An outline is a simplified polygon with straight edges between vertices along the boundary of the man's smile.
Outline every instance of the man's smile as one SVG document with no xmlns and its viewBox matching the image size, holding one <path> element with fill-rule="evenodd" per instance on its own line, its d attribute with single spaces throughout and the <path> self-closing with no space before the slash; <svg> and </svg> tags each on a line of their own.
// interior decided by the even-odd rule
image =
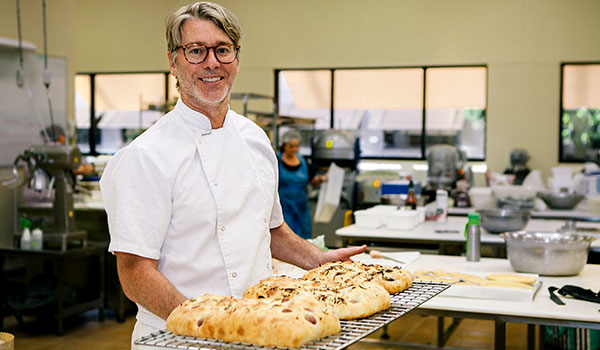
<svg viewBox="0 0 600 350">
<path fill-rule="evenodd" d="M 201 78 L 199 79 L 205 82 L 215 82 L 225 79 L 222 77 L 209 77 L 205 78 Z"/>
</svg>

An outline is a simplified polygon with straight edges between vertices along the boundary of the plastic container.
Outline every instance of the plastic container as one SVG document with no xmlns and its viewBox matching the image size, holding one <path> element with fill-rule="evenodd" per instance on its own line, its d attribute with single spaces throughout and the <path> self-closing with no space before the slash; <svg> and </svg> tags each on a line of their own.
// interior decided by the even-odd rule
<svg viewBox="0 0 600 350">
<path fill-rule="evenodd" d="M 372 210 L 366 209 L 368 210 L 359 210 L 354 212 L 355 220 L 355 226 L 363 228 L 377 228 L 383 225 L 383 221 L 386 213 L 385 211 Z"/>
<path fill-rule="evenodd" d="M 480 223 L 481 221 L 479 213 L 473 212 L 468 214 L 468 220 L 467 224 L 465 228 L 466 246 L 466 257 L 467 261 L 479 261 L 481 257 L 480 244 L 481 246 L 481 238 Z"/>
<path fill-rule="evenodd" d="M 396 205 L 376 205 L 368 209 L 369 210 L 386 213 L 393 212 L 398 210 L 398 206 Z"/>
<path fill-rule="evenodd" d="M 470 197 L 471 206 L 476 209 L 490 209 L 495 207 L 495 203 L 493 199 L 492 193 L 492 189 L 489 187 L 474 187 L 469 189 L 468 193 Z"/>
<path fill-rule="evenodd" d="M 517 185 L 497 185 L 492 187 L 492 191 L 495 198 L 499 200 L 504 200 L 508 199 L 517 200 L 528 200 L 535 199 L 537 194 L 536 190 L 529 186 Z"/>
<path fill-rule="evenodd" d="M 440 223 L 444 223 L 447 221 L 448 209 L 448 195 L 447 191 L 443 190 L 437 190 L 436 193 L 436 212 L 439 216 L 438 215 L 437 222 Z"/>
<path fill-rule="evenodd" d="M 31 250 L 32 248 L 31 242 L 32 242 L 31 232 L 30 229 L 31 221 L 25 218 L 20 218 L 20 227 L 23 229 L 20 240 L 20 248 L 26 250 Z"/>
<path fill-rule="evenodd" d="M 40 228 L 36 228 L 31 231 L 31 249 L 34 250 L 42 250 L 43 248 L 43 233 L 41 229 Z"/>
<path fill-rule="evenodd" d="M 385 217 L 385 223 L 388 228 L 392 230 L 408 230 L 414 227 L 418 224 L 418 211 L 414 210 L 398 210 L 398 211 L 387 213 Z"/>
</svg>

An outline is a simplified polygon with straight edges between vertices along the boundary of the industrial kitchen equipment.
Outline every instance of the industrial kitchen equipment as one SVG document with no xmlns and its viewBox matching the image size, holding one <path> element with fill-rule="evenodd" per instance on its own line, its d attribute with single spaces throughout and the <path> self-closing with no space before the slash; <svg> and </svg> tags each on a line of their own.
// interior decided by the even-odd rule
<svg viewBox="0 0 600 350">
<path fill-rule="evenodd" d="M 434 190 L 441 189 L 450 190 L 456 187 L 456 182 L 464 178 L 469 184 L 470 188 L 473 183 L 473 178 L 471 170 L 467 163 L 467 159 L 465 154 L 461 149 L 454 145 L 438 144 L 430 147 L 427 153 L 428 170 L 427 179 L 428 189 Z"/>
<path fill-rule="evenodd" d="M 83 230 L 78 230 L 76 226 L 73 202 L 73 172 L 81 163 L 81 151 L 75 146 L 56 144 L 36 145 L 31 146 L 16 158 L 14 164 L 15 170 L 21 160 L 25 162 L 29 176 L 28 182 L 30 187 L 39 191 L 46 187 L 50 190 L 54 187 L 53 212 L 53 226 L 44 230 L 44 244 L 53 246 L 58 244 L 61 250 L 65 251 L 69 242 L 78 241 L 85 247 L 87 239 L 87 233 Z"/>
</svg>

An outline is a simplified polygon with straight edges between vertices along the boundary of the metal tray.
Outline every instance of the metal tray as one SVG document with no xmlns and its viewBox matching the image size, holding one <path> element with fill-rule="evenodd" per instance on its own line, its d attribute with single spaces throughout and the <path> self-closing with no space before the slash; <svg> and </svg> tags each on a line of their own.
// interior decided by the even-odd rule
<svg viewBox="0 0 600 350">
<path fill-rule="evenodd" d="M 450 287 L 448 283 L 428 282 L 419 282 L 415 281 L 410 288 L 391 296 L 391 306 L 387 309 L 368 317 L 354 320 L 340 320 L 341 332 L 307 344 L 299 349 L 311 349 L 336 350 L 345 348 L 383 327 Z M 240 350 L 265 349 L 287 349 L 289 348 L 258 346 L 247 343 L 233 343 L 216 340 L 176 335 L 166 330 L 162 330 L 136 340 L 134 344 L 152 346 L 171 349 L 207 349 L 224 350 L 236 349 Z"/>
</svg>

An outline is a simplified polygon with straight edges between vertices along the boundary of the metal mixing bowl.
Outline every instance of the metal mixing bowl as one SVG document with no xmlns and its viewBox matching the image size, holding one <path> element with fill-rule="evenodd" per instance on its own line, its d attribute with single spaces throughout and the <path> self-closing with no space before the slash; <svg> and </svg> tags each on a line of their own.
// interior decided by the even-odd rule
<svg viewBox="0 0 600 350">
<path fill-rule="evenodd" d="M 583 268 L 586 263 L 590 246 L 594 238 L 590 236 L 575 234 L 569 234 L 553 232 L 530 232 L 521 231 L 517 232 L 507 232 L 500 235 L 505 239 L 508 258 L 514 270 L 518 272 L 533 273 L 550 276 L 566 276 L 578 274 Z"/>
<path fill-rule="evenodd" d="M 573 209 L 583 198 L 583 196 L 575 193 L 559 192 L 561 193 L 543 192 L 539 192 L 538 195 L 551 209 Z"/>
<path fill-rule="evenodd" d="M 530 218 L 530 213 L 527 211 L 507 209 L 487 209 L 479 211 L 481 218 L 481 226 L 489 232 L 492 233 L 498 233 L 512 231 L 518 231 L 524 229 Z"/>
</svg>

